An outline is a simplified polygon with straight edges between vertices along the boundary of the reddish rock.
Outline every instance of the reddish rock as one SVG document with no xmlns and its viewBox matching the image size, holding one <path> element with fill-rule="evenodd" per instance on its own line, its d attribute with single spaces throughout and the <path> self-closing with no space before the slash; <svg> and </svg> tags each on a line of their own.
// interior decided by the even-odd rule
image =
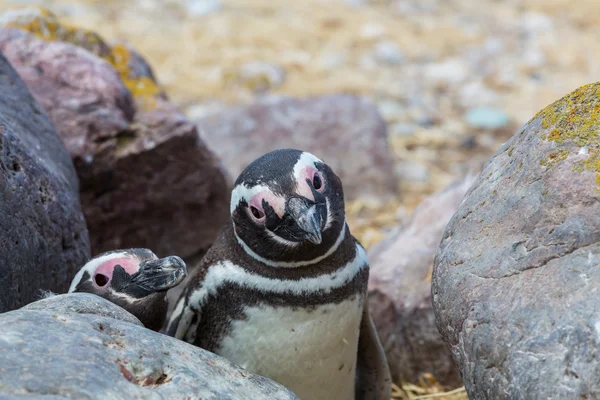
<svg viewBox="0 0 600 400">
<path fill-rule="evenodd" d="M 283 98 L 264 99 L 248 106 L 225 107 L 199 120 L 200 131 L 204 138 L 214 146 L 215 151 L 226 164 L 232 176 L 236 176 L 253 160 L 265 153 L 280 148 L 296 148 L 309 151 L 321 158 L 337 172 L 344 184 L 344 194 L 350 199 L 367 196 L 380 199 L 395 195 L 397 188 L 392 159 L 388 147 L 386 125 L 375 104 L 357 97 L 346 95 L 330 95 L 303 99 Z"/>
<path fill-rule="evenodd" d="M 22 76 L 33 94 L 50 116 L 73 159 L 81 184 L 81 201 L 90 232 L 93 254 L 117 248 L 140 247 L 150 248 L 159 255 L 178 254 L 183 257 L 191 257 L 207 249 L 228 215 L 229 186 L 218 160 L 199 137 L 196 127 L 171 105 L 155 80 L 151 69 L 141 56 L 125 45 L 84 46 L 81 37 L 90 36 L 95 45 L 97 37 L 83 31 L 78 35 L 72 32 L 73 28 L 60 28 L 53 15 L 42 14 L 33 17 L 37 24 L 27 24 L 24 17 L 12 25 L 31 30 L 33 34 L 14 28 L 0 28 L 0 48 Z M 34 29 L 45 23 L 52 34 L 45 35 Z M 79 37 L 75 44 L 59 41 Z M 94 54 L 96 47 L 104 50 Z"/>
<path fill-rule="evenodd" d="M 90 256 L 89 238 L 79 201 L 77 176 L 68 153 L 47 116 L 31 95 L 25 84 L 4 56 L 0 54 L 0 274 L 0 313 L 17 308 L 38 299 L 41 289 L 65 293 L 73 276 Z"/>
<path fill-rule="evenodd" d="M 462 180 L 455 182 L 443 190 L 425 199 L 416 210 L 408 224 L 391 232 L 385 240 L 373 248 L 369 253 L 371 269 L 369 287 L 369 302 L 371 314 L 386 352 L 392 375 L 395 379 L 401 378 L 406 381 L 415 382 L 425 373 L 432 373 L 441 384 L 456 386 L 462 385 L 458 368 L 452 359 L 451 353 L 443 341 L 437 329 L 432 304 L 430 285 L 431 272 L 435 253 L 446 225 L 459 206 L 464 195 L 474 181 L 474 177 L 468 176 Z"/>
</svg>

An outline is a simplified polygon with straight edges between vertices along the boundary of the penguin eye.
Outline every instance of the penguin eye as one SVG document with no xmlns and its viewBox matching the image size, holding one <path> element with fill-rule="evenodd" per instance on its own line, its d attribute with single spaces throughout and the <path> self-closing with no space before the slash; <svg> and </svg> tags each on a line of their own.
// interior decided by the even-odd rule
<svg viewBox="0 0 600 400">
<path fill-rule="evenodd" d="M 109 278 L 106 276 L 101 274 L 97 274 L 94 276 L 94 280 L 97 285 L 101 287 L 105 286 L 109 281 Z"/>
<path fill-rule="evenodd" d="M 322 179 L 319 173 L 317 172 L 316 171 L 313 177 L 312 183 L 315 190 L 319 190 L 323 188 L 323 184 Z"/>
<path fill-rule="evenodd" d="M 255 220 L 262 220 L 265 216 L 264 212 L 256 207 L 254 206 L 250 206 L 250 211 Z"/>
</svg>

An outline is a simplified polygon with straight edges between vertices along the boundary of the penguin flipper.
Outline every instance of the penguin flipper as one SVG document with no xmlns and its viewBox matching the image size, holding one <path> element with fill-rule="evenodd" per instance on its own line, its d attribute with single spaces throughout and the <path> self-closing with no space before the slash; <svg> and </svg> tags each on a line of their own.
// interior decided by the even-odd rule
<svg viewBox="0 0 600 400">
<path fill-rule="evenodd" d="M 164 329 L 164 333 L 169 336 L 174 337 L 181 340 L 188 341 L 190 334 L 190 330 L 194 330 L 194 333 L 201 316 L 199 311 L 194 310 L 190 306 L 187 294 L 187 287 L 181 295 L 173 312 L 170 317 L 166 326 Z"/>
<path fill-rule="evenodd" d="M 386 356 L 368 309 L 368 301 L 365 301 L 361 322 L 358 348 L 355 387 L 355 400 L 389 400 L 391 397 L 391 376 Z"/>
</svg>

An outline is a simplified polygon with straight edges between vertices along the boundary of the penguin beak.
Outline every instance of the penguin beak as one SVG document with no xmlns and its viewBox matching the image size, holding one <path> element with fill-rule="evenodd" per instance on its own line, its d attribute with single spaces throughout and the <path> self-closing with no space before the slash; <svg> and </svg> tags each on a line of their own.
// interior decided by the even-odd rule
<svg viewBox="0 0 600 400">
<path fill-rule="evenodd" d="M 303 239 L 308 240 L 316 245 L 322 243 L 321 224 L 321 217 L 316 204 L 307 199 L 299 197 L 294 197 L 287 201 L 287 211 L 300 229 L 302 230 L 301 235 Z"/>
<path fill-rule="evenodd" d="M 187 268 L 185 263 L 179 256 L 171 256 L 154 260 L 148 260 L 141 262 L 139 271 L 132 276 L 131 283 L 136 285 L 147 291 L 154 292 L 165 291 L 176 286 L 184 280 L 187 275 Z"/>
</svg>

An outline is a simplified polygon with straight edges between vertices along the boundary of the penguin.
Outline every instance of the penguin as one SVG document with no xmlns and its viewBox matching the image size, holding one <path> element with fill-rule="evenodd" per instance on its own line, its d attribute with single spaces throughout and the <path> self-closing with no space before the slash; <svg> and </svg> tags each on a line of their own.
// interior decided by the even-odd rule
<svg viewBox="0 0 600 400">
<path fill-rule="evenodd" d="M 365 250 L 352 235 L 346 222 L 342 182 L 328 165 L 311 153 L 293 149 L 280 149 L 266 154 L 249 164 L 235 181 L 230 204 L 230 218 L 215 241 L 188 280 L 164 329 L 167 334 L 218 354 L 254 373 L 271 379 L 287 387 L 304 400 L 389 400 L 391 396 L 391 381 L 387 360 L 367 307 L 368 261 Z"/>
<path fill-rule="evenodd" d="M 166 297 L 167 290 L 176 286 L 184 280 L 187 275 L 187 268 L 182 259 L 176 256 L 171 256 L 159 259 L 150 249 L 134 248 L 105 252 L 89 260 L 77 273 L 71 283 L 68 293 L 85 292 L 96 294 L 120 306 L 138 318 L 146 328 L 157 331 L 164 325 L 168 305 Z"/>
</svg>

